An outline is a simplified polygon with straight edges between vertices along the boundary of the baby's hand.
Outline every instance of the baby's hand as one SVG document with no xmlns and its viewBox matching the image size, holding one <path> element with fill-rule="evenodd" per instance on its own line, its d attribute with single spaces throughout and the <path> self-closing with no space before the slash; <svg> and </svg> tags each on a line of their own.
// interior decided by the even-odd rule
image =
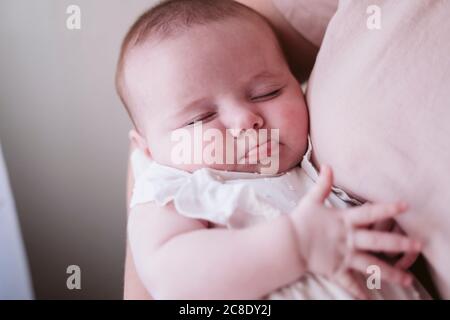
<svg viewBox="0 0 450 320">
<path fill-rule="evenodd" d="M 331 168 L 325 165 L 315 186 L 300 203 L 290 216 L 296 232 L 301 257 L 308 271 L 325 276 L 333 280 L 346 289 L 357 298 L 367 298 L 364 290 L 355 279 L 355 271 L 366 275 L 367 266 L 374 265 L 380 267 L 382 279 L 406 286 L 410 285 L 413 279 L 411 275 L 398 266 L 392 266 L 376 257 L 374 253 L 405 253 L 418 252 L 422 249 L 420 243 L 403 235 L 369 229 L 372 224 L 389 219 L 406 211 L 407 207 L 405 203 L 389 204 L 368 204 L 358 207 L 345 209 L 329 208 L 324 205 L 324 201 L 330 194 L 333 181 Z"/>
<path fill-rule="evenodd" d="M 385 253 L 381 255 L 381 258 L 389 263 L 406 270 L 410 268 L 416 261 L 420 255 L 420 252 L 408 252 L 403 254 L 393 253 Z M 372 226 L 372 230 L 389 232 L 403 235 L 407 235 L 405 232 L 393 218 L 388 220 L 377 223 Z"/>
</svg>

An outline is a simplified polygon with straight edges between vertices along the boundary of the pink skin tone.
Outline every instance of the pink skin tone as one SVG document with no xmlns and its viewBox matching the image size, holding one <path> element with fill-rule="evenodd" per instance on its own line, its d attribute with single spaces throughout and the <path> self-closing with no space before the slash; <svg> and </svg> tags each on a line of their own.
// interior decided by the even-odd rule
<svg viewBox="0 0 450 320">
<path fill-rule="evenodd" d="M 287 171 L 296 165 L 306 151 L 308 130 L 308 114 L 300 85 L 291 73 L 281 51 L 267 45 L 267 34 L 271 34 L 269 28 L 262 24 L 229 23 L 228 29 L 223 29 L 210 24 L 207 28 L 191 28 L 188 35 L 164 41 L 164 45 L 155 46 L 155 42 L 150 42 L 132 52 L 128 60 L 127 71 L 130 94 L 139 111 L 138 122 L 140 134 L 134 131 L 131 134 L 132 139 L 156 161 L 162 164 L 188 171 L 192 171 L 206 166 L 199 164 L 178 165 L 172 162 L 171 153 L 175 143 L 171 141 L 171 134 L 182 128 L 193 133 L 192 121 L 202 121 L 204 131 L 212 128 L 220 130 L 224 138 L 228 129 L 244 130 L 249 129 L 279 129 L 280 135 L 280 172 Z M 229 164 L 208 166 L 220 170 L 255 172 L 260 172 L 260 164 L 251 165 Z M 235 42 L 236 36 L 245 28 L 257 37 Z M 262 52 L 257 55 L 249 55 L 245 52 Z M 270 45 L 275 46 L 275 39 L 271 39 Z"/>
<path fill-rule="evenodd" d="M 293 282 L 307 271 L 321 274 L 334 280 L 357 298 L 366 298 L 365 293 L 352 278 L 350 271 L 364 272 L 367 265 L 376 264 L 382 268 L 382 276 L 387 280 L 406 285 L 411 283 L 411 277 L 399 267 L 393 267 L 376 258 L 369 252 L 418 252 L 420 244 L 402 235 L 369 230 L 368 226 L 395 216 L 407 210 L 404 204 L 370 205 L 344 210 L 326 208 L 322 203 L 330 192 L 333 181 L 331 169 L 325 165 L 316 187 L 305 197 L 296 210 L 271 222 L 240 230 L 217 228 L 207 229 L 207 223 L 183 217 L 175 212 L 173 206 L 159 207 L 152 203 L 134 207 L 131 211 L 128 228 L 130 245 L 137 270 L 146 288 L 158 299 L 211 299 L 218 298 L 253 299 L 260 298 L 282 286 Z M 127 60 L 126 69 L 128 88 L 138 115 L 139 132 L 130 132 L 131 141 L 158 163 L 191 171 L 206 165 L 173 165 L 171 158 L 171 133 L 196 119 L 202 119 L 206 128 L 216 128 L 223 132 L 228 128 L 245 130 L 255 128 L 280 129 L 280 172 L 285 172 L 295 166 L 306 150 L 308 129 L 308 114 L 300 87 L 290 71 L 266 25 L 259 21 L 245 21 L 230 19 L 217 23 L 189 28 L 189 32 L 161 42 L 156 46 L 151 42 L 133 50 Z M 213 165 L 215 169 L 253 172 L 259 170 L 259 165 Z M 352 248 L 346 245 L 345 238 L 351 232 L 355 236 Z M 338 274 L 333 273 L 338 266 L 342 271 Z M 317 231 L 327 229 L 325 236 Z M 262 73 L 267 76 L 254 78 Z"/>
</svg>

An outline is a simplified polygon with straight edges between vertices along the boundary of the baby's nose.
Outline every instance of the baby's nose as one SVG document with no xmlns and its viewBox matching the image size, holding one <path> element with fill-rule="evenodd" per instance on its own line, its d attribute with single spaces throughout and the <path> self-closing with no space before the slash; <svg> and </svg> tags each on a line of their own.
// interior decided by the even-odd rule
<svg viewBox="0 0 450 320">
<path fill-rule="evenodd" d="M 233 117 L 234 118 L 232 124 L 230 128 L 230 132 L 233 137 L 238 138 L 245 130 L 252 129 L 261 129 L 264 125 L 264 119 L 258 114 L 252 111 L 246 110 L 247 111 L 240 112 Z"/>
</svg>

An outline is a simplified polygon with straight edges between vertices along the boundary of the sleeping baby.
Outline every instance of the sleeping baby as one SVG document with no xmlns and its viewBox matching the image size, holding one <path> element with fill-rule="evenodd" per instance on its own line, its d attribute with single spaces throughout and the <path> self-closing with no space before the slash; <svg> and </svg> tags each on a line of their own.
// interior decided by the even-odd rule
<svg viewBox="0 0 450 320">
<path fill-rule="evenodd" d="M 323 165 L 319 173 L 311 162 L 312 145 L 308 136 L 308 112 L 300 85 L 291 72 L 275 34 L 265 19 L 252 10 L 236 2 L 227 0 L 172 0 L 165 1 L 143 14 L 130 29 L 123 43 L 116 78 L 117 91 L 135 126 L 129 136 L 136 148 L 131 158 L 135 182 L 133 190 L 128 228 L 129 241 L 138 274 L 149 292 L 157 299 L 417 299 L 428 297 L 406 270 L 410 264 L 410 257 L 420 251 L 421 244 L 403 234 L 376 229 L 372 226 L 406 212 L 407 206 L 403 203 L 362 205 L 334 186 L 331 168 Z M 396 263 L 390 263 L 382 254 L 404 254 Z M 374 270 L 381 282 L 369 278 L 368 270 Z"/>
</svg>

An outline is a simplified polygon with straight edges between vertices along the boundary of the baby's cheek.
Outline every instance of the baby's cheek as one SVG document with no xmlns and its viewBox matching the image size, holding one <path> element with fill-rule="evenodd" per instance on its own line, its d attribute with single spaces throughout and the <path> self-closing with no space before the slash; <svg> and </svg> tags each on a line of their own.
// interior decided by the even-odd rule
<svg viewBox="0 0 450 320">
<path fill-rule="evenodd" d="M 306 108 L 298 105 L 293 104 L 291 105 L 285 105 L 287 106 L 283 111 L 281 115 L 280 122 L 280 134 L 281 142 L 285 143 L 297 156 L 302 156 L 306 151 L 308 138 L 309 126 L 308 113 Z"/>
<path fill-rule="evenodd" d="M 286 102 L 279 110 L 277 115 L 280 132 L 281 135 L 289 135 L 293 134 L 298 135 L 307 135 L 308 129 L 308 113 L 306 108 L 300 103 L 290 102 Z"/>
</svg>

